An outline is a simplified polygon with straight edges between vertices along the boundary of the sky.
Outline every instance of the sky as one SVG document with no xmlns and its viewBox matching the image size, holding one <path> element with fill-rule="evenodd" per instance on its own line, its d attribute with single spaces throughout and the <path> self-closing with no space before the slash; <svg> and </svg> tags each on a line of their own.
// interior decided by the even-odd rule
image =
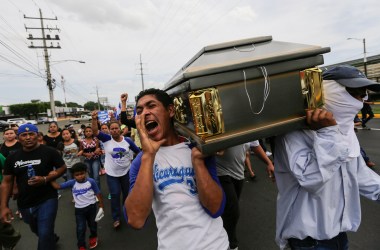
<svg viewBox="0 0 380 250">
<path fill-rule="evenodd" d="M 31 34 L 35 37 L 41 37 L 41 31 L 30 29 L 26 31 L 25 27 L 41 27 L 39 19 L 27 19 L 23 17 L 39 17 L 40 8 L 44 18 L 57 18 L 58 20 L 44 20 L 44 26 L 61 29 L 46 31 L 52 36 L 59 35 L 61 49 L 49 49 L 52 77 L 55 81 L 54 99 L 63 102 L 75 102 L 82 105 L 89 101 L 97 102 L 97 96 L 108 101 L 109 105 L 117 105 L 122 92 L 129 92 L 129 101 L 133 101 L 135 96 L 142 90 L 141 67 L 143 72 L 144 88 L 162 88 L 180 68 L 205 46 L 213 44 L 253 37 L 272 35 L 273 40 L 331 47 L 331 52 L 324 55 L 325 65 L 333 64 L 349 60 L 363 58 L 363 45 L 362 38 L 366 39 L 367 57 L 380 54 L 380 0 L 321 0 L 317 1 L 305 0 L 127 0 L 0 0 L 0 105 L 27 103 L 33 100 L 49 101 L 49 93 L 46 83 L 46 71 L 42 49 L 28 49 L 31 41 L 26 39 Z M 41 41 L 35 40 L 33 45 L 41 45 Z M 65 82 L 62 87 L 62 76 Z"/>
</svg>

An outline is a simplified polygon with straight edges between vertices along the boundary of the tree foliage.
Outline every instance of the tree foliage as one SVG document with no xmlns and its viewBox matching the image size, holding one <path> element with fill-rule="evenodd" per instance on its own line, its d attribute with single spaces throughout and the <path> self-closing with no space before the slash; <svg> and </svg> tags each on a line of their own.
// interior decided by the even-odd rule
<svg viewBox="0 0 380 250">
<path fill-rule="evenodd" d="M 84 109 L 89 110 L 91 111 L 99 109 L 98 108 L 98 103 L 90 101 L 87 102 L 83 105 Z M 100 109 L 102 110 L 104 109 L 103 105 L 100 104 Z"/>
<path fill-rule="evenodd" d="M 38 102 L 40 103 L 30 103 L 18 104 L 10 105 L 9 107 L 12 114 L 30 118 L 34 118 L 37 117 L 37 114 L 46 112 L 47 109 L 51 107 L 50 106 L 49 103 L 44 103 Z"/>
<path fill-rule="evenodd" d="M 75 102 L 67 102 L 67 107 L 77 107 L 82 108 L 83 106 Z"/>
</svg>

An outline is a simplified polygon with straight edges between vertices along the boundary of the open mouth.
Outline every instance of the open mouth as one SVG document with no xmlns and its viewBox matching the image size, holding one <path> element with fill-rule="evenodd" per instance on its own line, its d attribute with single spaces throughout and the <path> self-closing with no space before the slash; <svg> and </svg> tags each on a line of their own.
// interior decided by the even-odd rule
<svg viewBox="0 0 380 250">
<path fill-rule="evenodd" d="M 148 132 L 150 132 L 155 129 L 158 125 L 159 124 L 155 121 L 149 121 L 145 123 L 145 126 Z"/>
</svg>

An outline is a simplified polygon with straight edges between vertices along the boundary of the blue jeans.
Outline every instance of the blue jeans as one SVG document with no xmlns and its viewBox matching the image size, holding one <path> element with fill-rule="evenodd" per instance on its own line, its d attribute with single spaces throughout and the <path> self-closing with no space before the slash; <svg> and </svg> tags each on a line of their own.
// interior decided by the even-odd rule
<svg viewBox="0 0 380 250">
<path fill-rule="evenodd" d="M 118 177 L 114 177 L 107 174 L 106 176 L 107 178 L 107 183 L 111 197 L 111 210 L 113 221 L 119 221 L 120 219 L 121 209 L 121 205 L 120 196 L 122 193 L 122 203 L 124 206 L 124 202 L 128 194 L 129 190 L 129 171 L 126 175 Z"/>
<path fill-rule="evenodd" d="M 100 189 L 100 178 L 99 174 L 100 166 L 100 159 L 98 158 L 94 159 L 90 159 L 92 160 L 86 159 L 85 158 L 84 162 L 87 166 L 88 172 L 89 172 L 89 176 L 94 179 L 97 184 L 99 189 Z"/>
<path fill-rule="evenodd" d="M 348 250 L 348 241 L 347 234 L 344 232 L 339 234 L 331 239 L 327 240 L 316 240 L 310 237 L 308 237 L 302 240 L 296 239 L 288 239 L 289 243 L 290 246 L 292 250 L 344 250 Z"/>
<path fill-rule="evenodd" d="M 77 240 L 77 244 L 78 248 L 81 247 L 86 247 L 86 238 L 85 240 L 86 230 L 88 225 L 90 232 L 90 238 L 95 237 L 97 237 L 97 224 L 95 221 L 96 214 L 97 212 L 97 208 L 96 204 L 92 204 L 88 206 L 83 208 L 75 208 L 76 224 Z"/>
<path fill-rule="evenodd" d="M 56 245 L 54 233 L 54 228 L 58 207 L 58 198 L 52 198 L 34 207 L 29 208 L 25 209 L 20 209 L 23 219 L 25 223 L 29 224 L 31 231 L 38 236 L 38 250 L 52 250 L 56 249 Z"/>
</svg>

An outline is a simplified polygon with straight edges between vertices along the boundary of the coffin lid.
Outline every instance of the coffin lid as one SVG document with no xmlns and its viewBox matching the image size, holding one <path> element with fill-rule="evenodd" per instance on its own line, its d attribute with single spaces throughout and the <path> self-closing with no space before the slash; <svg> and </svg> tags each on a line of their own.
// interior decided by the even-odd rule
<svg viewBox="0 0 380 250">
<path fill-rule="evenodd" d="M 244 39 L 206 46 L 202 49 L 173 76 L 165 85 L 164 90 L 168 90 L 189 79 L 197 77 L 209 75 L 257 66 L 264 66 L 275 62 L 288 61 L 317 55 L 330 52 L 330 48 L 326 47 L 278 41 L 272 41 L 272 35 L 252 38 Z"/>
</svg>

